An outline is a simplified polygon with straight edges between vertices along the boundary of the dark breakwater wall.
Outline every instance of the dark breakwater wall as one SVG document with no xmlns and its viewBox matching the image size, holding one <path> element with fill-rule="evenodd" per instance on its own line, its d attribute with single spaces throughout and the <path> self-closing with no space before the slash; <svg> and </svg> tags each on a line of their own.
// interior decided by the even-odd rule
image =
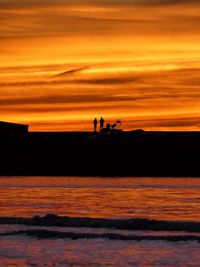
<svg viewBox="0 0 200 267">
<path fill-rule="evenodd" d="M 118 136 L 102 136 L 91 133 L 31 133 L 23 140 L 18 140 L 5 142 L 1 142 L 1 150 L 0 175 L 55 175 L 78 176 L 177 176 L 200 176 L 200 133 L 154 132 L 145 132 L 141 133 L 133 132 L 126 132 Z"/>
</svg>

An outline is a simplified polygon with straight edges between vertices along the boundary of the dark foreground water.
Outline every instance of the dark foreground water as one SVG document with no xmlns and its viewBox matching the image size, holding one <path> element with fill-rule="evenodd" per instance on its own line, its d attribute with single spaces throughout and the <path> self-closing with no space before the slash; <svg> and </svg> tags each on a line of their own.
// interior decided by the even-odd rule
<svg viewBox="0 0 200 267">
<path fill-rule="evenodd" d="M 144 218 L 160 220 L 183 221 L 191 221 L 200 222 L 200 178 L 114 178 L 42 177 L 0 177 L 0 216 L 29 217 L 51 213 L 65 216 L 76 217 L 111 218 Z M 140 241 L 132 240 L 127 241 L 121 240 L 111 240 L 107 238 L 88 238 L 73 240 L 69 238 L 40 238 L 23 234 L 0 236 L 0 266 L 98 266 L 200 266 L 200 243 L 195 240 L 180 241 L 152 240 L 144 240 Z M 123 235 L 155 236 L 184 235 L 200 236 L 199 232 L 193 233 L 162 231 L 163 232 L 121 230 L 85 228 L 46 227 L 17 225 L 0 225 L 0 233 L 7 233 L 15 231 L 31 229 L 66 232 L 83 233 L 113 233 Z"/>
</svg>

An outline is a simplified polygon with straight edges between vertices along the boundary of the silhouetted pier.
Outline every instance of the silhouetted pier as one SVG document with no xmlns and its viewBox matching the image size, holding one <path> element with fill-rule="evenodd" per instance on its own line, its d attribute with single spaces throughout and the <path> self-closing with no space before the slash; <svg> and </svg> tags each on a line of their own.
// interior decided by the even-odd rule
<svg viewBox="0 0 200 267">
<path fill-rule="evenodd" d="M 1 152 L 0 175 L 55 175 L 78 176 L 200 176 L 199 158 L 200 148 L 200 132 L 154 132 L 137 130 L 124 132 L 118 135 L 103 135 L 90 132 L 31 132 L 25 135 L 24 138 L 4 140 L 0 138 Z"/>
</svg>

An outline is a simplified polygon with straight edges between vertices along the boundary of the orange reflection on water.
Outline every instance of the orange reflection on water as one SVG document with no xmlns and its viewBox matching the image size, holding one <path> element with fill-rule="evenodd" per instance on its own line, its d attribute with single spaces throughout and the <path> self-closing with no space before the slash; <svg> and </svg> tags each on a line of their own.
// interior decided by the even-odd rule
<svg viewBox="0 0 200 267">
<path fill-rule="evenodd" d="M 197 178 L 187 179 L 189 178 L 98 178 L 56 177 L 13 177 L 5 178 L 1 177 L 0 182 L 0 191 L 1 195 L 0 212 L 0 216 L 32 216 L 37 214 L 42 215 L 49 213 L 54 213 L 61 215 L 76 217 L 128 218 L 136 217 L 141 218 L 165 219 L 174 220 L 189 220 L 200 221 L 199 205 L 200 201 L 199 194 L 200 180 Z"/>
</svg>

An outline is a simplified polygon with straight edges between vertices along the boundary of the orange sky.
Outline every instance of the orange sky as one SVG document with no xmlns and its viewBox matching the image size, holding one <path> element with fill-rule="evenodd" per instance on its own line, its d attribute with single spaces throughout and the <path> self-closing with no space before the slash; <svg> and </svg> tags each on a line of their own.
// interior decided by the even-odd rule
<svg viewBox="0 0 200 267">
<path fill-rule="evenodd" d="M 107 122 L 113 122 L 118 119 L 122 120 L 124 129 L 142 128 L 146 130 L 200 130 L 200 10 L 200 1 L 168 0 L 117 0 L 94 0 L 88 1 L 54 0 L 0 0 L 0 110 L 0 120 L 16 122 L 29 124 L 32 131 L 43 130 L 47 131 L 91 130 L 93 118 L 103 116 Z"/>
</svg>

